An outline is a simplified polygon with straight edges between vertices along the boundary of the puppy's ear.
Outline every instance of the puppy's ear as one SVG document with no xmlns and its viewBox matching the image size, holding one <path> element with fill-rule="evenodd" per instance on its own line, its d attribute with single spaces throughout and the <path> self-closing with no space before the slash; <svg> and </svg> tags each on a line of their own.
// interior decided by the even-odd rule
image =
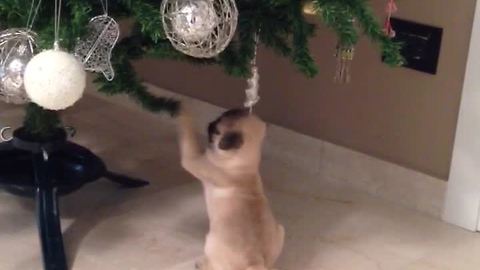
<svg viewBox="0 0 480 270">
<path fill-rule="evenodd" d="M 224 135 L 219 143 L 219 148 L 226 151 L 229 150 L 233 150 L 241 148 L 244 142 L 243 137 L 243 135 L 239 132 L 229 132 Z"/>
</svg>

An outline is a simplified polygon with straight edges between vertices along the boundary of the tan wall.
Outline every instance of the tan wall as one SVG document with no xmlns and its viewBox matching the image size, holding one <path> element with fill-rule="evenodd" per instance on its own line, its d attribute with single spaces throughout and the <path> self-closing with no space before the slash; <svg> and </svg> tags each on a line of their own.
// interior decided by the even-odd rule
<svg viewBox="0 0 480 270">
<path fill-rule="evenodd" d="M 332 83 L 335 61 L 332 55 L 336 42 L 332 33 L 320 26 L 316 37 L 311 44 L 311 48 L 320 67 L 320 75 L 314 79 L 306 79 L 286 60 L 278 58 L 269 51 L 261 50 L 259 57 L 262 102 L 258 107 L 258 113 L 271 122 L 378 157 L 445 179 L 448 177 L 453 142 L 475 1 L 471 0 L 403 0 L 398 2 L 400 8 L 399 17 L 445 28 L 438 74 L 433 76 L 407 69 L 391 69 L 381 64 L 377 51 L 364 39 L 358 47 L 356 58 L 353 64 L 353 82 L 348 85 L 336 85 Z M 220 69 L 215 67 L 195 67 L 187 64 L 164 61 L 144 60 L 138 67 L 146 80 L 169 89 L 227 107 L 240 106 L 243 101 L 244 81 L 225 76 Z M 385 1 L 375 0 L 376 9 L 381 14 Z"/>
</svg>

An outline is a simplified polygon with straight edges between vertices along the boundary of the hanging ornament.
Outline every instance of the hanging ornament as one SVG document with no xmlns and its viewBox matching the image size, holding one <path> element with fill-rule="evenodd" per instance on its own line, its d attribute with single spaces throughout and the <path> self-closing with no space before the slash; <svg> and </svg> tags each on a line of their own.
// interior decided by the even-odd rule
<svg viewBox="0 0 480 270">
<path fill-rule="evenodd" d="M 228 45 L 232 39 L 236 29 L 238 17 L 238 11 L 234 0 L 163 0 L 161 7 L 161 11 L 164 29 L 167 36 L 174 48 L 185 54 L 195 57 L 202 58 L 210 58 L 215 56 L 222 52 Z"/>
<path fill-rule="evenodd" d="M 318 12 L 317 8 L 312 0 L 307 0 L 303 2 L 302 10 L 305 15 L 316 15 Z"/>
<path fill-rule="evenodd" d="M 353 45 L 346 45 L 338 44 L 336 50 L 337 65 L 334 80 L 337 83 L 349 83 L 351 79 L 350 71 L 351 67 L 351 62 L 353 61 L 355 49 Z"/>
<path fill-rule="evenodd" d="M 59 40 L 59 35 L 62 0 L 55 0 L 55 9 L 54 28 L 55 36 L 54 49 L 48 50 L 36 55 L 28 64 L 25 70 L 24 81 L 26 91 L 31 101 L 48 110 L 61 110 L 70 107 L 82 97 L 86 84 L 86 73 L 82 64 L 74 55 L 60 50 Z"/>
<path fill-rule="evenodd" d="M 103 74 L 107 80 L 111 81 L 115 78 L 115 73 L 111 63 L 112 52 L 120 36 L 120 28 L 117 22 L 113 18 L 108 15 L 108 2 L 101 2 L 104 9 L 104 14 L 91 19 L 88 25 L 89 32 L 85 40 L 79 40 L 75 48 L 75 55 L 84 65 L 86 70 Z"/>
<path fill-rule="evenodd" d="M 31 29 L 38 13 L 41 4 L 41 0 L 32 0 L 26 27 L 24 28 L 14 28 L 5 30 L 0 33 L 0 100 L 8 103 L 19 104 L 24 104 L 30 101 L 29 100 L 24 85 L 24 73 L 26 66 L 33 56 L 37 46 L 36 41 L 37 35 Z"/>
<path fill-rule="evenodd" d="M 83 66 L 72 54 L 59 50 L 47 50 L 35 56 L 29 63 L 25 71 L 25 87 L 28 95 L 33 102 L 46 109 L 51 110 L 61 110 L 70 107 L 82 97 L 86 84 L 86 73 Z"/>
<path fill-rule="evenodd" d="M 36 34 L 28 29 L 10 29 L 0 32 L 0 100 L 10 103 L 17 104 L 26 104 L 29 100 L 24 87 L 24 73 L 26 66 L 33 56 L 36 45 Z"/>
<path fill-rule="evenodd" d="M 189 42 L 199 41 L 208 37 L 213 31 L 217 24 L 219 19 L 216 13 L 212 2 L 208 1 L 197 1 L 199 2 L 194 2 L 190 5 L 186 5 L 179 9 L 179 13 L 174 15 L 172 22 L 173 31 L 178 34 L 179 37 Z"/>
<path fill-rule="evenodd" d="M 259 90 L 259 84 L 260 76 L 258 71 L 258 67 L 256 62 L 258 46 L 259 38 L 259 33 L 258 31 L 255 37 L 255 47 L 254 56 L 251 62 L 251 77 L 247 80 L 248 86 L 249 87 L 245 90 L 246 94 L 246 100 L 244 104 L 245 107 L 250 109 L 250 113 L 251 112 L 253 111 L 253 107 L 260 101 Z"/>
<path fill-rule="evenodd" d="M 384 26 L 384 31 L 387 36 L 391 38 L 394 38 L 396 35 L 396 33 L 393 28 L 391 23 L 391 19 L 392 15 L 398 11 L 398 8 L 395 2 L 395 0 L 388 0 L 386 8 L 387 17 L 386 18 Z"/>
</svg>

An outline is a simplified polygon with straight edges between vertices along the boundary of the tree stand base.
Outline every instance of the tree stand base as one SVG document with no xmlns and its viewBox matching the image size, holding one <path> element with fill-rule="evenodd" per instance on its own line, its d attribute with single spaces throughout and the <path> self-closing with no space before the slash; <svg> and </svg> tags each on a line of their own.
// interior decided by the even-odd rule
<svg viewBox="0 0 480 270">
<path fill-rule="evenodd" d="M 37 221 L 41 244 L 45 270 L 68 270 L 64 248 L 58 203 L 58 197 L 74 192 L 86 184 L 100 179 L 105 178 L 128 188 L 135 188 L 149 185 L 146 181 L 135 179 L 108 171 L 103 161 L 89 150 L 83 147 L 68 141 L 65 131 L 58 130 L 58 134 L 48 141 L 36 141 L 22 129 L 14 131 L 14 137 L 12 141 L 0 144 L 0 187 L 13 194 L 35 198 L 36 204 Z"/>
</svg>

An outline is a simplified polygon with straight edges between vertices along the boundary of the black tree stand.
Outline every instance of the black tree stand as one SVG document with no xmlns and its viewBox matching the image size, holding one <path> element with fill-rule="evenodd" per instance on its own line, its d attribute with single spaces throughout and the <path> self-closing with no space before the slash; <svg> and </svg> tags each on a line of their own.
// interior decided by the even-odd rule
<svg viewBox="0 0 480 270">
<path fill-rule="evenodd" d="M 150 184 L 145 181 L 131 178 L 108 171 L 103 161 L 97 156 L 87 149 L 71 142 L 67 141 L 66 131 L 59 129 L 50 141 L 37 142 L 22 129 L 14 131 L 13 141 L 0 143 L 0 184 L 2 188 L 13 194 L 35 198 L 38 228 L 39 232 L 45 270 L 68 270 L 64 248 L 58 203 L 58 197 L 71 193 L 79 189 L 84 185 L 102 178 L 108 179 L 123 186 L 131 188 L 141 187 Z"/>
</svg>

